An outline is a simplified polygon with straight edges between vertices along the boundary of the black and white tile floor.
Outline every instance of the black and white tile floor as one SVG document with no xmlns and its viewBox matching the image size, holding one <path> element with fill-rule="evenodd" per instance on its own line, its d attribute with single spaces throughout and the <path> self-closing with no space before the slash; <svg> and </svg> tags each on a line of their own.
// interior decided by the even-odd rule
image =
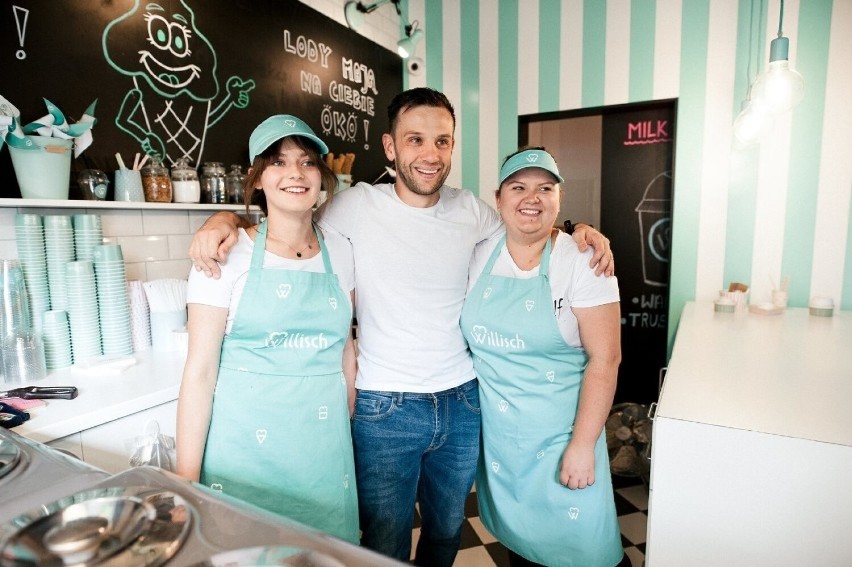
<svg viewBox="0 0 852 567">
<path fill-rule="evenodd" d="M 625 553 L 630 559 L 633 567 L 642 567 L 644 561 L 648 503 L 648 488 L 639 478 L 629 478 L 613 475 L 612 479 L 618 516 Z M 478 516 L 478 510 L 475 493 L 470 493 L 466 505 L 466 521 L 463 527 L 461 547 L 453 567 L 508 567 L 508 559 L 505 548 L 485 529 Z M 414 551 L 419 535 L 419 516 L 415 513 L 415 526 L 412 534 L 413 538 L 412 549 Z"/>
</svg>

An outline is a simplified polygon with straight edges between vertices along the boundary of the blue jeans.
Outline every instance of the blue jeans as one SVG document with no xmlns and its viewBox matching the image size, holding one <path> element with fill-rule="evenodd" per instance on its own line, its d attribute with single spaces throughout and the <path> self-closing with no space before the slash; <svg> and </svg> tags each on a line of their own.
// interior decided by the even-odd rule
<svg viewBox="0 0 852 567">
<path fill-rule="evenodd" d="M 414 561 L 416 565 L 451 567 L 458 551 L 464 517 L 464 505 L 473 483 L 479 454 L 480 418 L 478 385 L 475 379 L 458 387 L 432 394 L 394 392 L 358 391 L 353 422 L 353 438 L 363 546 L 404 562 L 409 561 L 415 499 L 420 503 L 421 531 Z"/>
</svg>

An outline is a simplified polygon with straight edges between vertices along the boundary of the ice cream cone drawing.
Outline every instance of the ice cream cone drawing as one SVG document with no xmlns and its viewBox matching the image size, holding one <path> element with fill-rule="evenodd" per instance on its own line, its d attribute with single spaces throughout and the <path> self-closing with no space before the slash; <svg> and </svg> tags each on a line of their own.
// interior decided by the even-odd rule
<svg viewBox="0 0 852 567">
<path fill-rule="evenodd" d="M 132 85 L 125 95 L 115 119 L 118 128 L 136 140 L 146 154 L 158 157 L 172 166 L 180 158 L 187 158 L 193 163 L 201 163 L 207 132 L 233 108 L 245 108 L 250 103 L 249 93 L 255 86 L 254 80 L 231 76 L 224 83 L 224 93 L 217 76 L 217 56 L 212 44 L 196 24 L 196 16 L 188 1 L 140 4 L 140 0 L 133 0 L 129 10 L 108 24 L 101 38 L 105 59 L 112 68 L 132 81 Z M 125 49 L 127 38 L 138 38 L 136 49 Z"/>
</svg>

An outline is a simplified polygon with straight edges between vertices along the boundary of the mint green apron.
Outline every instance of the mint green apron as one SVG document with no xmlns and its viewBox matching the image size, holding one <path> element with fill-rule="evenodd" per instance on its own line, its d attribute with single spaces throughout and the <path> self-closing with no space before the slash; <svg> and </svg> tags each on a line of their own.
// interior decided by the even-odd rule
<svg viewBox="0 0 852 567">
<path fill-rule="evenodd" d="M 325 273 L 263 268 L 267 222 L 259 225 L 247 279 L 230 335 L 224 339 L 210 425 L 201 472 L 202 484 L 354 543 L 359 541 L 357 498 L 346 385 L 342 370 L 342 351 L 350 330 L 352 312 L 349 302 L 332 269 L 328 252 L 320 233 L 315 229 L 325 268 Z"/>
<path fill-rule="evenodd" d="M 504 247 L 504 235 L 466 299 L 460 323 L 471 350 L 479 383 L 482 424 L 482 447 L 476 482 L 480 517 L 489 531 L 505 546 L 529 560 L 549 566 L 610 567 L 619 563 L 623 554 L 612 489 L 606 445 L 603 431 L 595 446 L 595 484 L 584 489 L 570 490 L 558 482 L 562 454 L 570 439 L 577 410 L 581 383 L 588 358 L 584 352 L 568 345 L 560 333 L 554 313 L 548 271 L 552 243 L 548 240 L 541 259 L 539 276 L 527 280 L 491 275 L 493 266 Z"/>
</svg>

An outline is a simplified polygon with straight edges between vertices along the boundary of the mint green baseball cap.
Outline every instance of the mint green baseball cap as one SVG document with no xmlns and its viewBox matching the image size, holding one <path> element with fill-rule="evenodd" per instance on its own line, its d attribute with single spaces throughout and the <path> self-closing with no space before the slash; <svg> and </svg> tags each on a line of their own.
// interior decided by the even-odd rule
<svg viewBox="0 0 852 567">
<path fill-rule="evenodd" d="M 294 116 L 286 114 L 270 116 L 254 129 L 250 137 L 249 144 L 250 163 L 254 162 L 255 157 L 263 152 L 273 143 L 290 136 L 302 136 L 316 143 L 320 156 L 329 153 L 329 148 L 304 121 Z"/>
<path fill-rule="evenodd" d="M 512 156 L 501 166 L 499 182 L 501 185 L 508 178 L 515 173 L 523 169 L 535 167 L 543 169 L 554 175 L 560 184 L 564 182 L 559 172 L 557 164 L 551 154 L 544 150 L 536 149 L 529 149 L 520 152 Z"/>
</svg>

